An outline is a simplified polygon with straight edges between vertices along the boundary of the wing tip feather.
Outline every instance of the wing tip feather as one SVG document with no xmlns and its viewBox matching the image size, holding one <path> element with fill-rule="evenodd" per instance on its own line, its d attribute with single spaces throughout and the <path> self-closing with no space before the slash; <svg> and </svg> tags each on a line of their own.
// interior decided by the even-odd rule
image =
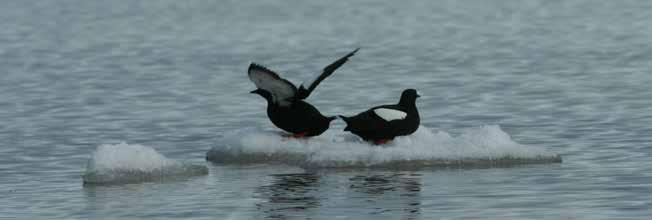
<svg viewBox="0 0 652 220">
<path fill-rule="evenodd" d="M 280 79 L 280 76 L 273 71 L 270 70 L 264 66 L 256 63 L 255 62 L 251 62 L 248 69 L 248 74 L 251 75 L 253 71 L 257 71 L 256 70 L 267 73 L 277 79 Z"/>
</svg>

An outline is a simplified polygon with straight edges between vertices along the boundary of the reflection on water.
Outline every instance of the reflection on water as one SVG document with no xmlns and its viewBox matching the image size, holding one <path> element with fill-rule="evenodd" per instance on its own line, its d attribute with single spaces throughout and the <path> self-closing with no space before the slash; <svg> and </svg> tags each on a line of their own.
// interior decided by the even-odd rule
<svg viewBox="0 0 652 220">
<path fill-rule="evenodd" d="M 354 219 L 367 218 L 416 219 L 420 216 L 421 198 L 421 174 L 411 173 L 379 172 L 346 174 L 348 173 L 325 173 L 305 173 L 279 174 L 269 175 L 272 179 L 271 183 L 257 188 L 255 195 L 263 200 L 255 205 L 260 214 L 267 218 L 276 219 L 301 219 L 330 214 L 334 218 Z M 348 209 L 353 205 L 358 210 L 354 212 L 338 211 Z"/>
<path fill-rule="evenodd" d="M 104 217 L 108 215 L 123 217 L 132 217 L 142 215 L 144 214 L 141 212 L 130 212 L 129 210 L 138 207 L 143 207 L 152 204 L 161 203 L 161 200 L 155 200 L 150 198 L 148 194 L 149 190 L 161 187 L 165 187 L 165 185 L 155 185 L 158 183 L 138 183 L 136 184 L 106 185 L 88 185 L 83 187 L 84 201 L 85 207 L 83 212 L 76 213 L 74 214 L 81 218 L 95 219 Z"/>
<path fill-rule="evenodd" d="M 388 215 L 394 217 L 400 217 L 403 219 L 414 219 L 418 217 L 420 213 L 420 201 L 421 183 L 420 174 L 410 173 L 381 173 L 383 174 L 357 175 L 349 179 L 351 183 L 349 187 L 353 192 L 352 197 L 360 196 L 364 198 L 364 202 L 374 210 L 368 214 L 377 215 Z"/>
<path fill-rule="evenodd" d="M 285 219 L 294 215 L 301 216 L 306 209 L 314 208 L 320 206 L 320 202 L 315 193 L 319 186 L 319 176 L 313 173 L 297 173 L 293 174 L 275 174 L 270 176 L 273 177 L 272 184 L 259 187 L 257 191 L 260 197 L 264 198 L 265 201 L 256 205 L 258 209 L 265 213 L 266 217 L 276 219 Z"/>
</svg>

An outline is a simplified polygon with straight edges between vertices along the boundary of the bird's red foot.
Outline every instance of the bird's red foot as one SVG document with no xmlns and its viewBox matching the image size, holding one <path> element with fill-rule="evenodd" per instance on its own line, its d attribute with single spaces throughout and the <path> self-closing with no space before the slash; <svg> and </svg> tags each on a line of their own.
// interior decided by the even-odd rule
<svg viewBox="0 0 652 220">
<path fill-rule="evenodd" d="M 296 133 L 292 134 L 292 136 L 290 137 L 297 138 L 303 138 L 307 137 L 307 132 L 299 132 L 301 133 Z"/>
<path fill-rule="evenodd" d="M 376 145 L 382 145 L 387 143 L 391 141 L 391 139 L 379 139 L 375 140 L 372 142 Z"/>
<path fill-rule="evenodd" d="M 283 133 L 282 136 L 286 138 L 295 138 L 299 139 L 300 138 L 304 138 L 308 137 L 307 134 L 307 132 L 301 132 L 297 133 L 293 133 L 291 134 L 285 133 Z"/>
</svg>

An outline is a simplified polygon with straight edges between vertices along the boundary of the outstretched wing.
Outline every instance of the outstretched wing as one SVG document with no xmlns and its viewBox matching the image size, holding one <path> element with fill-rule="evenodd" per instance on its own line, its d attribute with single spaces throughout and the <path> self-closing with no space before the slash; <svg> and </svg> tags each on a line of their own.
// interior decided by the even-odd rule
<svg viewBox="0 0 652 220">
<path fill-rule="evenodd" d="M 296 98 L 300 99 L 304 99 L 308 97 L 313 90 L 317 87 L 319 83 L 329 76 L 338 68 L 348 61 L 348 58 L 354 55 L 359 49 L 360 48 L 358 48 L 353 51 L 337 60 L 323 69 L 322 73 L 317 76 L 312 82 L 307 89 L 305 88 L 303 84 L 299 87 Z"/>
<path fill-rule="evenodd" d="M 263 89 L 272 93 L 273 99 L 274 102 L 284 106 L 289 105 L 297 93 L 297 88 L 292 83 L 287 80 L 282 78 L 277 74 L 270 70 L 258 64 L 252 63 L 249 67 L 248 71 L 248 75 L 251 81 L 255 84 L 258 89 Z"/>
</svg>

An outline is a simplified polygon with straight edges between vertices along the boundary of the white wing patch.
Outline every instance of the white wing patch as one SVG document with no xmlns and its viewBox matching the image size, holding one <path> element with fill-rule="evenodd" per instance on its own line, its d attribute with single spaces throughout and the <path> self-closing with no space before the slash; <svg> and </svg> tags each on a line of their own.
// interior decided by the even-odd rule
<svg viewBox="0 0 652 220">
<path fill-rule="evenodd" d="M 250 68 L 248 75 L 250 79 L 256 86 L 258 88 L 266 90 L 272 93 L 273 97 L 273 101 L 283 105 L 289 104 L 288 99 L 294 97 L 296 93 L 296 87 L 289 82 L 281 78 L 276 74 L 272 72 L 262 68 Z"/>
<path fill-rule="evenodd" d="M 377 115 L 386 121 L 401 120 L 406 118 L 407 114 L 407 113 L 404 112 L 399 110 L 383 108 L 380 108 L 373 110 L 376 115 Z"/>
</svg>

